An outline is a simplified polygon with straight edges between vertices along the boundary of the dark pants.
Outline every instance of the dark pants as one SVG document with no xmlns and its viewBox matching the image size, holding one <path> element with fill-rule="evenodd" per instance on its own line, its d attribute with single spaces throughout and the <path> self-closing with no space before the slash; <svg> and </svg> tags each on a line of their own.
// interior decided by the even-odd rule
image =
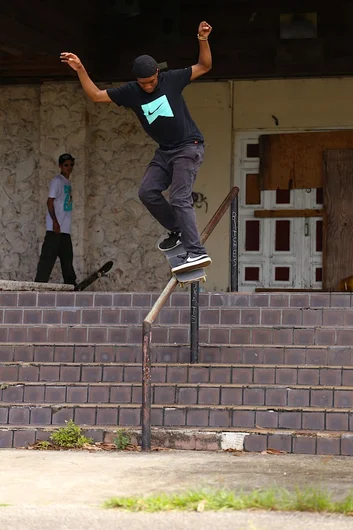
<svg viewBox="0 0 353 530">
<path fill-rule="evenodd" d="M 204 144 L 189 144 L 181 148 L 168 151 L 157 149 L 154 157 L 147 168 L 139 190 L 139 198 L 153 216 L 165 229 L 175 232 L 181 232 L 181 239 L 186 251 L 198 254 L 206 253 L 205 248 L 201 245 L 196 223 L 196 215 L 193 207 L 192 190 L 198 170 L 203 160 L 204 152 Z M 170 187 L 169 203 L 161 193 Z"/>
<path fill-rule="evenodd" d="M 75 284 L 76 276 L 73 266 L 73 248 L 70 234 L 61 233 L 56 235 L 53 231 L 47 231 L 42 247 L 41 254 L 37 269 L 37 273 L 35 278 L 35 282 L 48 282 L 57 257 L 60 259 L 61 267 L 63 278 L 65 284 Z"/>
</svg>

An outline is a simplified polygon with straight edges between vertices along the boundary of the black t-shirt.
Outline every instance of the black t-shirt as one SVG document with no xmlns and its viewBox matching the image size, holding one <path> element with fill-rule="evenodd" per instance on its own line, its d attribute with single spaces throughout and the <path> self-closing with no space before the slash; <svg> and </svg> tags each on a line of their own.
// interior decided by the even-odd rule
<svg viewBox="0 0 353 530">
<path fill-rule="evenodd" d="M 130 82 L 120 87 L 107 89 L 110 99 L 118 105 L 130 108 L 135 112 L 142 126 L 148 135 L 159 144 L 162 149 L 173 149 L 195 141 L 203 142 L 203 137 L 190 115 L 182 94 L 183 89 L 190 83 L 191 67 L 184 69 L 171 70 L 159 74 L 157 88 L 151 93 L 145 92 L 136 81 Z"/>
</svg>

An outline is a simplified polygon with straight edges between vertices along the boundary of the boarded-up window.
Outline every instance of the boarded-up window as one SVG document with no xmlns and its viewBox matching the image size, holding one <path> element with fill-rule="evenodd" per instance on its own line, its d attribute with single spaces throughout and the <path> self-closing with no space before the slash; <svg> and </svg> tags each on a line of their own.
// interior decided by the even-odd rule
<svg viewBox="0 0 353 530">
<path fill-rule="evenodd" d="M 328 149 L 340 149 L 353 148 L 353 129 L 343 131 L 332 131 L 326 132 L 261 135 L 259 140 L 260 146 L 260 178 L 262 189 L 270 190 L 283 189 L 301 189 L 322 188 L 322 162 L 324 152 Z"/>
<path fill-rule="evenodd" d="M 261 195 L 259 178 L 258 174 L 251 173 L 246 175 L 246 205 L 261 205 Z"/>
</svg>

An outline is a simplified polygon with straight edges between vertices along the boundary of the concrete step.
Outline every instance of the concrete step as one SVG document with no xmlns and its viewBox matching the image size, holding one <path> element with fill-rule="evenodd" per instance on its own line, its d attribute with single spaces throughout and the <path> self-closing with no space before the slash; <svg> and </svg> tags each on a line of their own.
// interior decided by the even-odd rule
<svg viewBox="0 0 353 530">
<path fill-rule="evenodd" d="M 225 430 L 217 428 L 163 428 L 159 427 L 151 430 L 152 447 L 159 447 L 183 450 L 200 450 L 217 451 L 221 450 L 259 452 L 263 451 L 302 454 L 353 456 L 353 434 L 337 431 L 322 433 L 318 431 L 266 429 L 250 429 L 244 428 L 240 430 L 233 428 Z M 45 425 L 30 426 L 26 425 L 19 425 L 15 428 L 10 426 L 0 426 L 0 448 L 23 447 L 42 440 L 48 440 L 57 427 Z M 113 427 L 96 425 L 92 428 L 83 428 L 84 434 L 97 442 L 103 442 L 112 443 L 118 431 L 118 427 Z M 127 427 L 126 431 L 129 435 L 132 444 L 141 445 L 141 428 Z"/>
<path fill-rule="evenodd" d="M 343 386 L 353 387 L 353 367 L 349 366 L 286 365 L 272 365 L 200 363 L 196 364 L 164 363 L 155 363 L 151 372 L 152 383 L 191 383 L 195 384 L 214 383 L 224 385 L 232 383 L 245 384 L 264 384 L 325 386 L 330 385 L 338 387 Z M 19 382 L 81 382 L 90 383 L 111 382 L 140 383 L 142 376 L 142 363 L 90 362 L 79 363 L 41 362 L 19 362 L 5 362 L 0 364 L 0 384 L 6 382 L 14 383 Z"/>
<path fill-rule="evenodd" d="M 152 406 L 151 422 L 153 426 L 172 427 L 216 427 L 224 429 L 231 428 L 248 428 L 295 429 L 349 432 L 353 430 L 353 412 L 351 408 L 303 407 L 236 405 L 221 405 L 217 406 L 205 405 L 177 405 L 159 404 Z M 108 425 L 121 427 L 130 426 L 139 426 L 141 422 L 141 406 L 123 403 L 107 404 L 81 403 L 58 403 L 54 404 L 42 403 L 14 403 L 2 402 L 0 408 L 0 425 L 64 425 L 66 421 L 71 419 L 80 426 Z"/>
<path fill-rule="evenodd" d="M 353 388 L 351 387 L 290 385 L 226 384 L 222 385 L 213 383 L 192 384 L 154 383 L 152 387 L 152 403 L 156 405 L 160 404 L 167 405 L 234 406 L 305 407 L 320 408 L 353 408 Z M 41 403 L 53 404 L 58 403 L 113 404 L 142 404 L 142 383 L 116 383 L 50 382 L 19 382 L 13 383 L 3 383 L 0 387 L 0 403 Z"/>
<path fill-rule="evenodd" d="M 200 343 L 199 359 L 200 363 L 214 364 L 281 365 L 292 365 L 341 366 L 348 367 L 353 366 L 353 343 L 349 346 L 326 345 L 300 346 L 291 344 L 273 345 L 264 344 L 256 345 L 210 344 Z M 141 363 L 142 357 L 142 349 L 141 344 L 118 344 L 109 342 L 103 343 L 99 342 L 95 343 L 89 342 L 83 344 L 70 342 L 64 343 L 36 343 L 9 342 L 0 344 L 0 363 L 12 362 L 37 363 L 48 362 L 75 363 L 109 363 L 113 362 L 129 363 L 133 362 Z M 151 357 L 153 363 L 190 363 L 190 346 L 185 343 L 170 344 L 160 343 L 153 343 Z"/>
</svg>

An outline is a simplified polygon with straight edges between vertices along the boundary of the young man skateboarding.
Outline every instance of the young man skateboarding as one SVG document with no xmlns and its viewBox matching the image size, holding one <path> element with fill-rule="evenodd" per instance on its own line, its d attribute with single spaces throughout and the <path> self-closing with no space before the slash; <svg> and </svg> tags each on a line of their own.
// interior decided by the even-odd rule
<svg viewBox="0 0 353 530">
<path fill-rule="evenodd" d="M 76 275 L 73 266 L 73 250 L 71 236 L 72 202 L 72 188 L 69 179 L 73 169 L 75 161 L 71 154 L 67 153 L 60 155 L 58 162 L 60 169 L 60 173 L 55 176 L 50 182 L 47 202 L 46 229 L 46 234 L 42 247 L 41 254 L 36 273 L 35 282 L 48 282 L 57 257 L 59 257 L 61 265 L 62 273 L 65 284 L 76 285 Z"/>
<path fill-rule="evenodd" d="M 127 83 L 120 87 L 101 90 L 92 82 L 79 58 L 68 51 L 61 54 L 61 61 L 67 63 L 77 73 L 82 86 L 88 97 L 95 102 L 113 102 L 120 106 L 131 108 L 136 114 L 142 126 L 148 135 L 159 144 L 154 157 L 147 168 L 139 190 L 139 198 L 158 222 L 169 231 L 169 236 L 159 244 L 159 249 L 163 251 L 170 250 L 183 243 L 186 253 L 179 256 L 171 272 L 178 272 L 196 269 L 210 265 L 211 260 L 201 243 L 196 223 L 196 215 L 193 207 L 192 188 L 204 156 L 204 138 L 191 117 L 182 95 L 183 89 L 191 82 L 209 71 L 212 65 L 212 61 L 208 38 L 212 30 L 211 26 L 205 22 L 200 22 L 197 37 L 199 41 L 199 56 L 198 63 L 185 69 L 172 70 L 160 73 L 157 62 L 148 55 L 139 56 L 134 60 L 133 71 L 136 81 Z M 170 187 L 169 203 L 161 193 Z"/>
</svg>

